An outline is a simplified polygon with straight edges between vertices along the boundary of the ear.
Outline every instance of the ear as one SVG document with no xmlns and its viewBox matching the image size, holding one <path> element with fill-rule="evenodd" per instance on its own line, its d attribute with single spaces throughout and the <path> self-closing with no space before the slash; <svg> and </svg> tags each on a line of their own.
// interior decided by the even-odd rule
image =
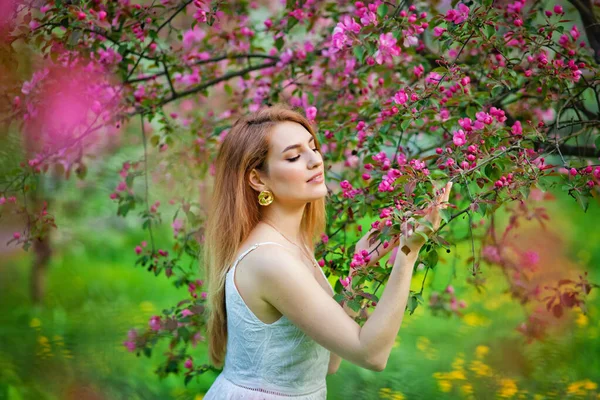
<svg viewBox="0 0 600 400">
<path fill-rule="evenodd" d="M 261 177 L 261 173 L 256 169 L 254 169 L 250 172 L 249 179 L 249 183 L 252 188 L 258 192 L 260 192 L 264 190 L 268 190 L 268 187 Z"/>
</svg>

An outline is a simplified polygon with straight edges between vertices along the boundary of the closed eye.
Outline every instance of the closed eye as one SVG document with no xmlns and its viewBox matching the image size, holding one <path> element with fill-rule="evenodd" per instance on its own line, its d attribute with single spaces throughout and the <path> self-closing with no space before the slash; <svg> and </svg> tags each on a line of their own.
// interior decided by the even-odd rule
<svg viewBox="0 0 600 400">
<path fill-rule="evenodd" d="M 289 162 L 294 162 L 300 158 L 300 155 L 297 156 L 293 158 L 287 159 Z M 319 149 L 317 148 L 311 150 L 314 150 L 312 151 L 319 152 Z"/>
</svg>

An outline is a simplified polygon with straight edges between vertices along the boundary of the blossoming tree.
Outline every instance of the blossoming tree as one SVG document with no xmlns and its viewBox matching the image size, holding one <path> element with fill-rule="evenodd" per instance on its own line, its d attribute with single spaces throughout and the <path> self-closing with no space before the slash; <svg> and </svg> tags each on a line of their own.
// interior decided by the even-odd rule
<svg viewBox="0 0 600 400">
<path fill-rule="evenodd" d="M 394 234 L 407 234 L 411 223 L 422 223 L 441 182 L 454 181 L 452 207 L 442 211 L 443 223 L 421 250 L 418 263 L 433 274 L 442 248 L 447 251 L 461 240 L 471 244 L 467 281 L 478 287 L 484 285 L 481 262 L 503 269 L 513 297 L 522 304 L 539 303 L 558 319 L 565 309 L 585 306 L 585 297 L 595 285 L 584 276 L 567 276 L 543 287 L 530 279 L 536 273 L 535 254 L 523 254 L 520 262 L 510 259 L 505 238 L 497 236 L 495 212 L 502 206 L 513 206 L 506 233 L 524 219 L 548 220 L 545 210 L 530 203 L 550 189 L 566 191 L 584 210 L 599 191 L 600 61 L 600 24 L 597 17 L 599 3 L 579 1 L 546 8 L 543 2 L 493 1 L 433 4 L 404 1 L 276 1 L 164 0 L 158 1 L 102 0 L 80 1 L 55 0 L 47 2 L 5 1 L 1 25 L 9 59 L 14 56 L 17 42 L 38 54 L 31 76 L 15 85 L 6 85 L 3 123 L 18 127 L 26 142 L 28 160 L 3 174 L 0 190 L 0 211 L 9 204 L 29 219 L 25 231 L 15 233 L 11 242 L 27 248 L 60 225 L 48 206 L 33 208 L 27 199 L 36 193 L 36 180 L 51 172 L 67 178 L 73 174 L 85 180 L 88 166 L 125 139 L 124 127 L 138 126 L 145 157 L 123 163 L 110 199 L 121 217 L 137 211 L 149 238 L 134 249 L 140 265 L 188 290 L 181 302 L 150 320 L 147 331 L 131 330 L 125 344 L 129 350 L 149 354 L 159 339 L 170 340 L 170 352 L 157 372 L 162 376 L 185 371 L 186 382 L 212 367 L 195 363 L 187 347 L 203 341 L 205 306 L 202 276 L 195 263 L 202 250 L 202 204 L 197 201 L 207 190 L 203 183 L 213 175 L 213 159 L 232 122 L 243 113 L 283 100 L 300 109 L 316 124 L 329 174 L 328 227 L 316 249 L 320 265 L 337 278 L 335 299 L 360 312 L 357 321 L 362 323 L 378 300 L 376 292 L 390 272 L 384 263 L 372 262 L 372 246 L 387 248 Z M 168 216 L 148 194 L 149 174 L 164 172 L 162 164 L 150 162 L 150 155 L 161 155 L 188 192 L 169 201 L 177 210 Z M 429 307 L 438 312 L 457 315 L 465 306 L 450 286 L 442 293 L 430 293 Z M 545 329 L 539 312 L 528 310 L 528 318 L 517 328 L 530 340 L 542 337 Z M 152 232 L 165 216 L 171 219 L 175 239 L 170 243 L 158 243 Z M 410 292 L 409 311 L 414 312 L 426 293 Z M 348 231 L 366 235 L 357 245 L 347 242 Z M 365 233 L 356 220 L 365 216 L 375 220 Z M 468 236 L 458 236 L 455 230 L 467 228 Z M 176 170 L 186 164 L 185 174 Z"/>
</svg>

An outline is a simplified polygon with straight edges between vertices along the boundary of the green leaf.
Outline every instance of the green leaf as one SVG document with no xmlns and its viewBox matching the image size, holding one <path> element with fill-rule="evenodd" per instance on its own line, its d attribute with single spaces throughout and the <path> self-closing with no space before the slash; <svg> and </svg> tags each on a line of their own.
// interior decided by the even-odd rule
<svg viewBox="0 0 600 400">
<path fill-rule="evenodd" d="M 284 41 L 282 37 L 279 37 L 275 42 L 275 46 L 280 52 L 284 44 Z"/>
<path fill-rule="evenodd" d="M 429 239 L 429 237 L 423 232 L 417 230 L 413 233 L 418 234 L 421 236 L 426 240 L 424 241 L 428 241 Z"/>
<path fill-rule="evenodd" d="M 485 217 L 487 209 L 487 204 L 485 203 L 478 203 L 477 205 L 478 207 L 476 211 L 482 216 Z"/>
<path fill-rule="evenodd" d="M 387 4 L 383 3 L 378 7 L 377 12 L 378 16 L 381 18 L 382 18 L 388 14 L 389 8 Z"/>
<path fill-rule="evenodd" d="M 350 300 L 346 303 L 353 311 L 358 312 L 360 309 L 361 305 L 359 301 L 355 300 Z"/>
<path fill-rule="evenodd" d="M 401 123 L 401 129 L 402 131 L 406 131 L 406 130 L 411 123 L 412 121 L 411 119 L 407 119 Z"/>
<path fill-rule="evenodd" d="M 595 139 L 595 143 L 596 149 L 600 149 L 600 135 Z"/>
<path fill-rule="evenodd" d="M 523 195 L 524 199 L 527 199 L 529 197 L 530 191 L 530 187 L 528 186 L 522 186 L 517 190 Z"/>
<path fill-rule="evenodd" d="M 589 206 L 589 197 L 583 194 L 576 190 L 574 190 L 570 193 L 574 193 L 571 195 L 576 199 L 578 203 L 584 211 L 586 213 Z"/>
<path fill-rule="evenodd" d="M 504 90 L 504 86 L 502 85 L 497 85 L 493 87 L 491 92 L 491 96 L 494 97 L 498 96 Z"/>
<path fill-rule="evenodd" d="M 386 124 L 382 126 L 380 130 L 380 134 L 386 134 L 389 130 L 391 126 L 391 123 L 386 123 Z"/>
<path fill-rule="evenodd" d="M 445 223 L 448 223 L 451 217 L 451 211 L 448 209 L 439 209 L 439 212 L 440 216 Z"/>
<path fill-rule="evenodd" d="M 158 135 L 154 135 L 150 138 L 150 142 L 152 146 L 157 147 L 160 141 L 160 136 Z"/>
<path fill-rule="evenodd" d="M 468 117 L 474 120 L 475 118 L 476 120 L 476 114 L 477 110 L 476 108 L 472 106 L 468 106 L 466 112 Z"/>
<path fill-rule="evenodd" d="M 365 52 L 365 48 L 362 46 L 358 45 L 353 47 L 353 53 L 359 63 L 363 63 Z"/>
<path fill-rule="evenodd" d="M 429 268 L 433 268 L 437 265 L 439 258 L 437 250 L 434 249 L 428 253 L 426 259 L 426 263 Z"/>
<path fill-rule="evenodd" d="M 416 295 L 412 294 L 409 298 L 409 300 L 407 306 L 410 313 L 412 315 L 418 306 L 419 304 L 419 299 Z"/>
<path fill-rule="evenodd" d="M 486 38 L 489 39 L 491 39 L 496 33 L 496 31 L 494 27 L 489 25 L 486 25 L 484 29 Z"/>
</svg>

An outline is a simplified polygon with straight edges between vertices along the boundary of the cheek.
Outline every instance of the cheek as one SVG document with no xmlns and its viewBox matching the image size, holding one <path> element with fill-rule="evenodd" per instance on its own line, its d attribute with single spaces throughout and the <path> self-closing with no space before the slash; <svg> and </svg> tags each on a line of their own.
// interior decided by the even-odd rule
<svg viewBox="0 0 600 400">
<path fill-rule="evenodd" d="M 298 184 L 304 183 L 308 179 L 307 175 L 309 175 L 305 168 L 301 168 L 299 162 L 295 163 L 292 163 L 285 161 L 277 171 L 276 176 L 278 184 L 283 187 L 288 186 L 292 186 L 297 187 Z"/>
</svg>

